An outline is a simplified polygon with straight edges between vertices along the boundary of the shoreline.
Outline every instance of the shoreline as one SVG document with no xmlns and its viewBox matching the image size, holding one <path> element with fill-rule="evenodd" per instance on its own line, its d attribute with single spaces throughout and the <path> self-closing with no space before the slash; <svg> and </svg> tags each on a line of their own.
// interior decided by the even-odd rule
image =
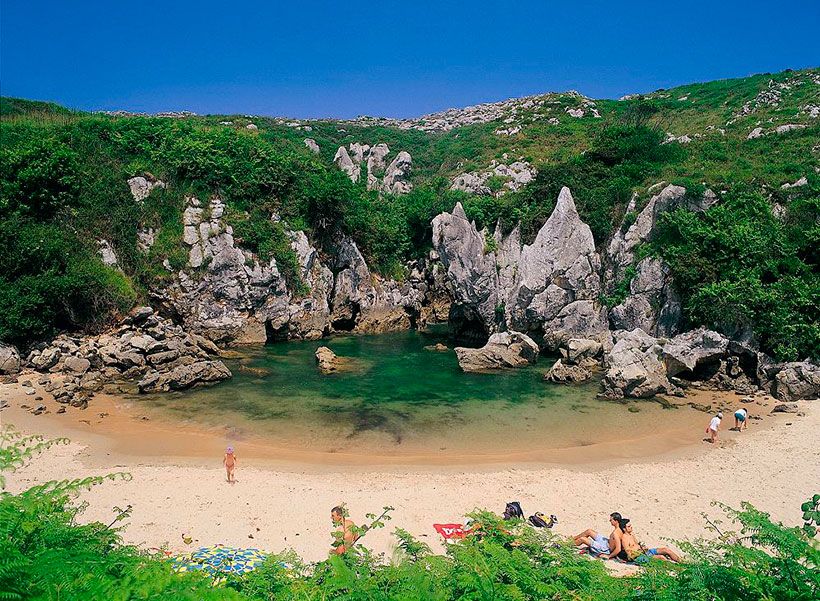
<svg viewBox="0 0 820 601">
<path fill-rule="evenodd" d="M 805 416 L 775 415 L 742 433 L 721 431 L 721 443 L 715 448 L 699 441 L 706 423 L 693 434 L 697 441 L 677 451 L 584 464 L 518 464 L 382 466 L 328 466 L 248 460 L 248 453 L 238 453 L 237 485 L 226 484 L 221 453 L 168 462 L 149 456 L 131 457 L 106 450 L 104 436 L 92 433 L 46 451 L 29 466 L 8 475 L 8 490 L 15 492 L 46 481 L 123 471 L 131 473 L 131 481 L 106 482 L 79 496 L 89 503 L 81 521 L 111 521 L 111 507 L 131 504 L 135 508 L 122 534 L 126 542 L 152 548 L 164 547 L 176 554 L 213 544 L 260 548 L 274 553 L 292 547 L 307 562 L 325 559 L 330 542 L 329 508 L 345 501 L 356 524 L 364 522 L 364 513 L 379 512 L 386 504 L 396 508 L 387 528 L 369 533 L 365 545 L 389 557 L 396 545 L 390 533 L 397 527 L 405 528 L 440 552 L 444 549 L 431 524 L 463 521 L 465 514 L 478 507 L 500 512 L 507 501 L 519 500 L 528 516 L 536 511 L 559 515 L 555 533 L 568 537 L 587 528 L 606 529 L 608 512 L 619 511 L 633 520 L 639 539 L 653 547 L 671 540 L 711 536 L 700 513 L 719 518 L 721 511 L 710 504 L 715 500 L 734 507 L 747 500 L 776 519 L 792 525 L 800 523 L 800 504 L 814 493 L 820 478 L 820 447 L 816 445 L 820 411 L 811 401 L 800 403 Z M 23 433 L 53 435 L 36 426 L 44 416 L 34 416 L 25 424 L 15 424 Z M 8 409 L 2 410 L 3 423 L 9 423 Z M 183 534 L 195 539 L 189 546 L 183 542 Z"/>
<path fill-rule="evenodd" d="M 584 470 L 592 470 L 625 462 L 639 463 L 692 456 L 702 448 L 702 437 L 697 435 L 708 421 L 708 413 L 689 409 L 690 401 L 715 408 L 739 404 L 739 398 L 732 392 L 697 391 L 683 399 L 668 399 L 685 410 L 685 419 L 677 420 L 680 409 L 664 410 L 660 404 L 646 401 L 646 410 L 655 412 L 660 420 L 658 427 L 642 432 L 620 432 L 609 440 L 604 438 L 605 426 L 594 441 L 570 445 L 484 451 L 480 442 L 468 451 L 409 451 L 399 446 L 382 447 L 364 442 L 350 450 L 314 450 L 300 440 L 301 448 L 295 446 L 296 439 L 280 441 L 234 426 L 211 426 L 190 418 L 183 419 L 144 405 L 122 396 L 98 393 L 85 410 L 58 403 L 36 383 L 32 382 L 36 395 L 25 395 L 20 384 L 1 384 L 0 395 L 9 403 L 0 413 L 0 424 L 10 423 L 27 432 L 38 432 L 53 437 L 65 436 L 74 441 L 96 448 L 101 454 L 84 458 L 88 468 L 104 467 L 109 462 L 178 466 L 198 466 L 220 459 L 226 445 L 234 444 L 243 456 L 246 465 L 315 471 L 321 473 L 331 471 L 405 471 L 420 469 L 489 471 L 507 468 L 538 469 L 545 466 Z M 775 427 L 776 420 L 767 414 L 774 400 L 768 397 L 747 407 L 765 415 L 753 428 L 758 431 Z M 730 445 L 736 433 L 727 431 L 732 418 L 727 414 L 722 435 Z M 27 408 L 43 404 L 47 411 L 36 416 Z M 32 374 L 21 374 L 21 382 Z"/>
</svg>

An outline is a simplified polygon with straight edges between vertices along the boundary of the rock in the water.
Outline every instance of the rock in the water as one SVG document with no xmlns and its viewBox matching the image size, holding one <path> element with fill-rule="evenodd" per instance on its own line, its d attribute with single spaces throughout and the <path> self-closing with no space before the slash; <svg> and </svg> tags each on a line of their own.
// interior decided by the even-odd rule
<svg viewBox="0 0 820 601">
<path fill-rule="evenodd" d="M 576 364 L 580 361 L 586 359 L 591 359 L 595 360 L 599 358 L 603 351 L 603 345 L 598 341 L 586 339 L 573 338 L 568 340 L 565 346 L 560 349 L 563 357 L 566 362 L 570 364 Z"/>
<path fill-rule="evenodd" d="M 699 365 L 716 362 L 725 357 L 728 349 L 729 341 L 726 337 L 716 332 L 702 328 L 678 335 L 667 343 L 663 349 L 663 359 L 669 376 L 674 376 L 683 373 L 694 373 Z"/>
<path fill-rule="evenodd" d="M 582 366 L 564 363 L 561 359 L 558 359 L 549 371 L 544 377 L 544 380 L 556 383 L 574 383 L 584 381 L 591 377 L 591 373 Z"/>
<path fill-rule="evenodd" d="M 423 348 L 428 351 L 445 352 L 449 350 L 447 346 L 441 343 L 437 343 L 434 345 L 428 345 Z"/>
<path fill-rule="evenodd" d="M 668 380 L 665 367 L 661 359 L 662 347 L 658 344 L 658 340 L 648 335 L 638 328 L 629 332 L 621 331 L 614 333 L 616 343 L 607 358 L 607 371 L 603 380 L 603 397 L 616 400 L 626 397 L 637 398 L 648 398 L 660 393 L 679 393 L 678 389 Z"/>
<path fill-rule="evenodd" d="M 492 334 L 485 346 L 477 349 L 462 347 L 454 348 L 460 367 L 466 372 L 476 372 L 504 368 L 510 368 L 523 367 L 536 362 L 539 352 L 538 346 L 533 340 L 523 333 L 511 331 Z"/>
<path fill-rule="evenodd" d="M 338 359 L 332 350 L 324 346 L 320 346 L 315 353 L 315 357 L 320 371 L 325 374 L 333 373 L 339 370 Z"/>
<path fill-rule="evenodd" d="M 14 346 L 5 344 L 0 341 L 0 375 L 16 374 L 20 371 L 21 363 L 19 352 Z"/>
<path fill-rule="evenodd" d="M 775 377 L 773 393 L 777 399 L 786 401 L 805 400 L 811 400 L 820 398 L 820 366 L 807 361 L 799 362 L 785 363 Z"/>
</svg>

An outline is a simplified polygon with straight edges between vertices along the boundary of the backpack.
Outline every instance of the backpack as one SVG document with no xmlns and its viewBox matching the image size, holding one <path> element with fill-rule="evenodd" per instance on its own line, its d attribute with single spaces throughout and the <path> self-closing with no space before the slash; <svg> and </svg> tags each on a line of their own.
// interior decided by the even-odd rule
<svg viewBox="0 0 820 601">
<path fill-rule="evenodd" d="M 554 515 L 550 515 L 549 522 L 544 519 L 544 514 L 540 512 L 536 512 L 536 513 L 528 518 L 530 524 L 537 528 L 551 528 L 558 522 L 558 518 Z"/>
<path fill-rule="evenodd" d="M 524 514 L 519 502 L 514 501 L 512 502 L 508 502 L 503 513 L 503 519 L 506 520 L 520 519 L 524 519 Z"/>
</svg>

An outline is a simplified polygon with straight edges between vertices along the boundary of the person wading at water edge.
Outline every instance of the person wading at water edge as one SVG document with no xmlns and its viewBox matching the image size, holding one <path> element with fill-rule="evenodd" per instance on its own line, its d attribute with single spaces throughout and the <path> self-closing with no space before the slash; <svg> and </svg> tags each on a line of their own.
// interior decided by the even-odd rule
<svg viewBox="0 0 820 601">
<path fill-rule="evenodd" d="M 336 528 L 333 533 L 334 541 L 331 551 L 332 554 L 342 555 L 350 549 L 359 537 L 356 532 L 357 528 L 354 522 L 346 517 L 346 509 L 342 506 L 336 506 L 331 511 L 331 519 L 333 524 Z"/>
<path fill-rule="evenodd" d="M 608 539 L 594 529 L 588 529 L 573 538 L 576 546 L 587 545 L 590 554 L 608 559 L 615 557 L 621 550 L 621 541 L 622 531 L 620 527 L 621 514 L 617 512 L 613 512 L 610 516 L 610 523 L 613 529 Z"/>
</svg>

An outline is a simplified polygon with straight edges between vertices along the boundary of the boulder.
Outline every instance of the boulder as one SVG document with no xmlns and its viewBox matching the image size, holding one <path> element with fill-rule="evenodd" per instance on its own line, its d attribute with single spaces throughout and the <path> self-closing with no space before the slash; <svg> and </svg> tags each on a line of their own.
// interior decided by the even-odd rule
<svg viewBox="0 0 820 601">
<path fill-rule="evenodd" d="M 572 338 L 567 341 L 564 347 L 560 349 L 564 361 L 568 364 L 575 364 L 584 359 L 597 359 L 603 354 L 603 345 L 598 341 L 586 339 Z"/>
<path fill-rule="evenodd" d="M 773 394 L 777 399 L 786 401 L 805 400 L 811 400 L 820 398 L 820 366 L 808 361 L 785 363 L 775 377 L 773 389 Z"/>
<path fill-rule="evenodd" d="M 0 341 L 0 375 L 16 374 L 20 371 L 21 363 L 19 352 L 14 346 L 5 344 Z"/>
<path fill-rule="evenodd" d="M 70 372 L 80 375 L 84 374 L 87 372 L 91 365 L 89 360 L 83 357 L 69 356 L 64 360 L 64 369 Z"/>
<path fill-rule="evenodd" d="M 315 351 L 315 357 L 320 371 L 324 374 L 334 373 L 339 370 L 338 361 L 337 357 L 333 351 L 327 347 L 321 346 Z"/>
<path fill-rule="evenodd" d="M 789 403 L 779 404 L 774 406 L 771 412 L 774 413 L 799 413 L 799 405 L 793 402 Z"/>
<path fill-rule="evenodd" d="M 199 361 L 184 365 L 180 365 L 167 373 L 151 372 L 137 384 L 140 392 L 145 393 L 187 389 L 199 384 L 219 382 L 231 378 L 232 374 L 220 360 L 209 361 Z"/>
<path fill-rule="evenodd" d="M 118 258 L 112 246 L 109 241 L 102 239 L 97 240 L 98 248 L 98 253 L 103 264 L 110 267 L 117 266 L 118 264 Z"/>
<path fill-rule="evenodd" d="M 663 359 L 669 376 L 674 376 L 683 373 L 693 374 L 698 366 L 719 361 L 727 355 L 729 340 L 721 334 L 702 327 L 695 330 L 678 335 L 669 341 L 663 348 Z"/>
<path fill-rule="evenodd" d="M 544 381 L 549 381 L 555 383 L 575 383 L 587 380 L 591 377 L 591 373 L 584 367 L 577 365 L 564 363 L 560 358 L 553 365 L 549 371 L 544 377 Z"/>
<path fill-rule="evenodd" d="M 314 139 L 310 138 L 306 138 L 304 141 L 305 146 L 312 152 L 316 154 L 320 154 L 320 149 L 317 143 Z"/>
<path fill-rule="evenodd" d="M 337 151 L 334 157 L 334 162 L 354 183 L 358 182 L 360 175 L 360 166 L 351 159 L 350 155 L 344 146 L 340 146 Z"/>
<path fill-rule="evenodd" d="M 165 188 L 167 184 L 147 174 L 144 176 L 138 176 L 128 179 L 127 182 L 131 193 L 135 201 L 141 203 L 149 196 L 153 189 L 158 188 Z"/>
<path fill-rule="evenodd" d="M 657 340 L 639 329 L 628 331 L 619 331 L 614 333 L 615 341 L 614 347 L 606 358 L 607 371 L 602 382 L 603 388 L 602 397 L 615 400 L 627 397 L 636 398 L 648 398 L 661 393 L 679 394 L 679 390 L 668 380 L 664 364 L 661 359 L 662 349 Z"/>
<path fill-rule="evenodd" d="M 505 368 L 512 368 L 523 367 L 536 362 L 539 352 L 538 345 L 525 334 L 513 331 L 492 334 L 484 347 L 478 348 L 457 347 L 454 349 L 461 367 L 464 372 L 477 372 Z"/>
</svg>

